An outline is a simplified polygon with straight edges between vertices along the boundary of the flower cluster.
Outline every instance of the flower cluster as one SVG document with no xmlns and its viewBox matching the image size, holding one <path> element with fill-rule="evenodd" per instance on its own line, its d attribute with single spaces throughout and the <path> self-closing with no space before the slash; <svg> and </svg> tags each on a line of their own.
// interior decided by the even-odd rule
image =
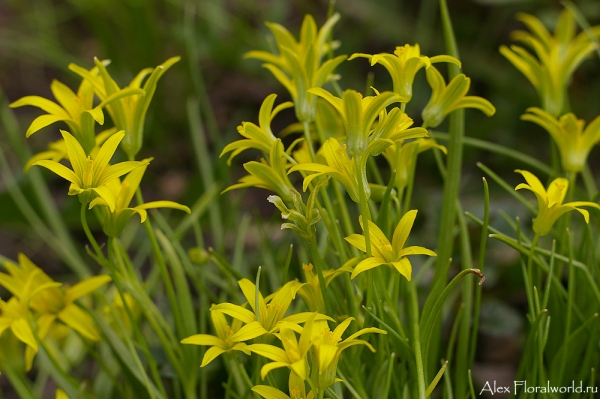
<svg viewBox="0 0 600 399">
<path fill-rule="evenodd" d="M 38 96 L 26 96 L 12 103 L 10 107 L 35 106 L 49 113 L 37 117 L 26 131 L 28 136 L 55 122 L 64 121 L 72 132 L 61 130 L 63 140 L 51 143 L 48 150 L 36 155 L 27 163 L 26 168 L 36 165 L 44 167 L 70 182 L 68 195 L 78 195 L 81 204 L 101 208 L 101 220 L 105 233 L 110 237 L 118 237 L 133 214 L 138 213 L 143 223 L 146 218 L 146 209 L 162 207 L 173 208 L 190 212 L 189 207 L 170 201 L 157 201 L 128 207 L 138 188 L 145 170 L 151 159 L 139 161 L 134 160 L 142 145 L 145 115 L 159 79 L 165 71 L 178 61 L 180 57 L 173 57 L 154 69 L 148 68 L 141 71 L 126 88 L 121 89 L 108 73 L 106 63 L 95 59 L 95 67 L 89 70 L 73 64 L 68 68 L 81 77 L 82 81 L 77 93 L 58 81 L 52 82 L 51 89 L 59 104 Z M 110 114 L 115 126 L 96 135 L 95 123 L 104 124 L 104 109 Z M 120 145 L 130 160 L 113 164 L 109 163 Z M 71 170 L 59 162 L 66 158 L 71 165 Z M 97 106 L 93 106 L 95 96 L 101 101 Z M 121 181 L 122 175 L 128 175 Z"/>
<path fill-rule="evenodd" d="M 111 280 L 108 275 L 100 275 L 86 279 L 68 288 L 64 288 L 61 283 L 56 282 L 52 279 L 23 254 L 19 254 L 19 264 L 15 265 L 7 262 L 4 266 L 9 273 L 0 273 L 0 284 L 13 295 L 7 302 L 0 300 L 0 335 L 9 328 L 16 337 L 27 346 L 25 353 L 25 370 L 31 369 L 33 359 L 39 348 L 38 342 L 42 341 L 56 329 L 55 324 L 60 322 L 76 332 L 83 338 L 94 341 L 100 341 L 100 334 L 91 316 L 77 305 L 75 301 L 91 293 Z"/>
</svg>

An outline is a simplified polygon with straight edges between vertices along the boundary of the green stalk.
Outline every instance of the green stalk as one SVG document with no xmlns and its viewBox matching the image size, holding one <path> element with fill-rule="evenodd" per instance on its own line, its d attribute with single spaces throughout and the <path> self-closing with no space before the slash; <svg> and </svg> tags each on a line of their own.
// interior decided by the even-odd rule
<svg viewBox="0 0 600 399">
<path fill-rule="evenodd" d="M 103 265 L 109 264 L 106 258 L 88 226 L 86 214 L 87 207 L 88 203 L 82 203 L 80 210 L 80 215 L 82 226 L 87 237 L 92 246 L 97 257 L 101 260 Z M 114 270 L 114 268 L 112 269 L 109 268 L 110 271 Z"/>
<path fill-rule="evenodd" d="M 576 284 L 575 271 L 572 262 L 573 258 L 569 232 L 568 235 L 569 252 L 568 277 L 568 294 L 566 320 L 564 330 L 564 345 L 563 360 L 559 365 L 559 370 L 558 374 L 560 383 L 564 382 L 564 374 L 569 348 L 570 335 L 572 319 L 572 313 L 575 291 L 576 293 Z"/>
<path fill-rule="evenodd" d="M 408 283 L 409 287 L 410 315 L 410 322 L 413 328 L 413 349 L 415 357 L 417 376 L 417 383 L 418 399 L 426 399 L 426 391 L 425 378 L 424 365 L 421 350 L 421 342 L 419 322 L 419 308 L 417 294 L 417 289 L 414 284 Z"/>
<path fill-rule="evenodd" d="M 363 234 L 365 238 L 366 252 L 367 257 L 371 257 L 372 255 L 371 243 L 370 239 L 369 222 L 371 221 L 371 217 L 367 199 L 363 182 L 362 177 L 360 173 L 361 168 L 360 159 L 356 156 L 354 157 L 355 165 L 355 172 L 357 175 L 356 177 L 358 181 L 359 201 L 360 210 L 362 217 L 363 230 Z"/>
<path fill-rule="evenodd" d="M 187 102 L 187 108 L 188 122 L 194 150 L 200 173 L 201 173 L 204 190 L 207 191 L 215 186 L 213 163 L 211 153 L 208 148 L 202 123 L 201 115 L 198 109 L 200 105 L 197 99 L 189 99 Z M 224 230 L 222 222 L 221 210 L 218 201 L 212 201 L 209 206 L 210 211 L 209 216 L 215 242 L 215 246 L 218 251 L 222 251 L 224 243 Z"/>
<path fill-rule="evenodd" d="M 162 379 L 158 370 L 156 362 L 152 355 L 145 339 L 140 330 L 137 322 L 128 304 L 124 295 L 124 290 L 119 277 L 116 265 L 121 263 L 122 272 L 126 275 L 126 271 L 121 262 L 115 262 L 115 257 L 119 253 L 115 247 L 115 239 L 110 236 L 108 243 L 108 248 L 109 262 L 112 266 L 111 276 L 129 319 L 131 323 L 136 341 L 147 360 L 152 377 L 161 393 L 166 398 L 167 396 L 166 391 L 162 382 Z M 152 397 L 153 393 L 148 385 L 148 391 Z M 146 373 L 144 373 L 144 377 L 147 378 Z"/>
<path fill-rule="evenodd" d="M 455 374 L 455 393 L 457 397 L 464 397 L 468 390 L 466 383 L 468 371 L 472 366 L 469 362 L 470 358 L 470 342 L 473 337 L 471 335 L 471 327 L 472 315 L 474 304 L 474 289 L 471 276 L 466 276 L 464 284 L 462 286 L 462 303 L 464 306 L 464 314 L 460 324 L 459 339 L 457 347 L 456 363 L 454 368 Z M 470 239 L 465 215 L 460 204 L 460 201 L 456 200 L 457 216 L 459 223 L 460 234 L 461 254 L 464 269 L 471 269 L 472 267 Z"/>
<path fill-rule="evenodd" d="M 460 109 L 451 113 L 449 120 L 449 135 L 446 174 L 444 185 L 438 240 L 436 270 L 431 292 L 423 312 L 429 312 L 437 299 L 439 298 L 448 278 L 449 260 L 452 256 L 453 248 L 453 234 L 455 222 L 455 205 L 458 197 L 461 174 L 464 130 L 464 110 Z M 440 0 L 440 9 L 447 54 L 460 59 L 446 2 L 445 0 Z M 437 363 L 440 341 L 440 328 L 441 319 L 437 318 L 435 322 L 435 333 L 430 341 L 424 343 L 430 348 L 429 357 L 425 359 L 427 371 L 428 362 Z M 448 64 L 449 80 L 459 74 L 459 68 L 453 64 Z"/>
<path fill-rule="evenodd" d="M 333 315 L 331 305 L 327 293 L 327 289 L 325 280 L 323 275 L 323 271 L 326 267 L 318 249 L 316 233 L 313 227 L 313 233 L 311 239 L 309 239 L 309 243 L 311 255 L 312 259 L 313 259 L 319 282 L 320 291 L 324 301 L 326 313 L 328 315 Z"/>
<path fill-rule="evenodd" d="M 485 253 L 488 235 L 489 215 L 489 190 L 487 182 L 484 176 L 482 179 L 484 190 L 484 210 L 482 230 L 480 240 L 479 257 L 478 266 L 482 273 L 484 273 L 485 261 Z M 478 286 L 476 289 L 475 294 L 473 318 L 473 323 L 470 342 L 471 343 L 469 359 L 469 364 L 473 364 L 475 356 L 477 340 L 479 328 L 479 322 L 481 303 L 482 287 Z"/>
</svg>

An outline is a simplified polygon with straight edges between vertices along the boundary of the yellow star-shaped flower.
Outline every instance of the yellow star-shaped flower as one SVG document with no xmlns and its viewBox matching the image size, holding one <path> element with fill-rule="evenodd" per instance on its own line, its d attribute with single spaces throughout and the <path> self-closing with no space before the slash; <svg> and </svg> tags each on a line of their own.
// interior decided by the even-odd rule
<svg viewBox="0 0 600 399">
<path fill-rule="evenodd" d="M 360 262 L 354 269 L 351 276 L 352 279 L 364 271 L 383 265 L 388 265 L 394 268 L 410 281 L 412 273 L 412 265 L 406 256 L 413 255 L 420 255 L 437 256 L 435 252 L 420 246 L 414 246 L 404 247 L 416 218 L 417 210 L 410 210 L 402 217 L 393 234 L 392 244 L 375 223 L 369 221 L 368 225 L 371 241 L 373 257 L 368 257 Z M 349 243 L 364 252 L 367 252 L 364 235 L 357 234 L 353 234 L 345 238 Z M 359 220 L 364 231 L 364 228 L 362 217 Z"/>
</svg>

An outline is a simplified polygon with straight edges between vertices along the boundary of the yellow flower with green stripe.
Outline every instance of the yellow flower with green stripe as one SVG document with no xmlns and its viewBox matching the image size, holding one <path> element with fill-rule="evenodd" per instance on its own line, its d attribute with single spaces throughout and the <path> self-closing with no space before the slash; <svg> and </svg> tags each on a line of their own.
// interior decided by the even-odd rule
<svg viewBox="0 0 600 399">
<path fill-rule="evenodd" d="M 423 128 L 434 128 L 440 125 L 448 114 L 456 110 L 464 108 L 473 108 L 478 109 L 488 116 L 492 116 L 495 112 L 495 107 L 486 99 L 476 96 L 466 96 L 470 86 L 470 79 L 463 74 L 458 74 L 447 84 L 441 73 L 433 66 L 426 70 L 426 77 L 429 84 L 432 89 L 432 96 L 422 112 L 423 124 Z"/>
<path fill-rule="evenodd" d="M 527 78 L 537 91 L 541 101 L 542 108 L 547 112 L 556 117 L 565 112 L 565 104 L 567 100 L 567 88 L 573 73 L 582 62 L 597 48 L 597 44 L 590 38 L 589 34 L 600 38 L 600 26 L 593 27 L 589 32 L 582 32 L 575 35 L 577 29 L 575 19 L 568 10 L 564 9 L 560 15 L 552 36 L 539 19 L 532 15 L 524 13 L 517 14 L 517 19 L 526 25 L 530 32 L 518 30 L 512 33 L 512 38 L 526 45 L 534 52 L 535 56 L 522 47 L 516 45 L 500 47 L 500 52 Z"/>
<path fill-rule="evenodd" d="M 552 137 L 557 145 L 561 158 L 561 162 L 565 171 L 572 172 L 580 172 L 586 164 L 588 155 L 594 146 L 600 139 L 600 116 L 595 118 L 584 130 L 585 122 L 577 118 L 573 113 L 564 114 L 559 118 L 554 117 L 549 113 L 537 107 L 527 108 L 527 113 L 521 116 L 521 119 L 535 123 L 544 128 Z"/>
<path fill-rule="evenodd" d="M 412 269 L 412 265 L 407 256 L 418 255 L 436 256 L 435 252 L 420 246 L 414 246 L 404 247 L 414 223 L 417 214 L 417 210 L 410 210 L 400 220 L 393 234 L 391 243 L 376 224 L 370 221 L 368 223 L 370 238 L 371 248 L 373 256 L 365 258 L 354 269 L 351 276 L 352 279 L 363 272 L 382 265 L 389 265 L 395 269 L 408 280 L 411 281 Z M 363 252 L 367 252 L 365 239 L 364 235 L 357 234 L 353 234 L 345 238 L 349 243 Z M 362 216 L 359 220 L 361 226 L 364 232 Z"/>
<path fill-rule="evenodd" d="M 102 209 L 101 216 L 101 221 L 105 234 L 110 237 L 117 237 L 121 235 L 127 223 L 132 216 L 137 213 L 140 217 L 141 223 L 144 223 L 147 217 L 147 210 L 157 208 L 170 208 L 182 210 L 189 214 L 192 211 L 188 207 L 172 201 L 155 201 L 144 203 L 130 208 L 130 203 L 138 188 L 151 158 L 149 158 L 141 161 L 142 165 L 129 172 L 122 182 L 118 177 L 107 182 L 105 186 L 109 189 L 104 191 L 104 196 L 96 198 L 89 203 L 89 209 L 98 206 Z M 115 204 L 112 209 L 111 204 Z"/>
<path fill-rule="evenodd" d="M 102 108 L 118 100 L 134 95 L 144 94 L 144 91 L 138 88 L 129 88 L 118 90 L 103 98 L 100 104 L 93 106 L 94 93 L 93 85 L 83 79 L 76 94 L 67 86 L 55 79 L 51 84 L 50 88 L 58 103 L 39 96 L 26 96 L 10 104 L 12 108 L 27 106 L 33 106 L 41 109 L 47 113 L 36 118 L 27 129 L 26 136 L 27 137 L 47 126 L 57 122 L 62 121 L 68 125 L 70 130 L 80 143 L 87 155 L 94 148 L 95 140 L 94 121 L 102 125 L 104 121 L 104 115 Z M 88 76 L 97 76 L 99 68 L 95 67 L 88 71 L 82 68 Z"/>
<path fill-rule="evenodd" d="M 113 193 L 107 185 L 110 181 L 119 177 L 146 163 L 137 161 L 128 161 L 110 165 L 109 162 L 125 134 L 122 130 L 116 133 L 106 140 L 94 157 L 88 156 L 78 141 L 68 132 L 61 130 L 62 135 L 65 142 L 68 158 L 73 169 L 68 168 L 60 163 L 50 160 L 41 160 L 34 163 L 50 170 L 70 182 L 69 195 L 78 195 L 81 202 L 86 204 L 93 200 L 96 195 L 103 198 L 113 212 L 116 206 Z"/>
<path fill-rule="evenodd" d="M 137 74 L 127 87 L 121 89 L 108 72 L 106 68 L 107 62 L 101 61 L 96 58 L 94 60 L 98 73 L 94 74 L 87 70 L 74 64 L 69 64 L 69 69 L 79 75 L 92 86 L 94 92 L 104 104 L 119 93 L 124 91 L 134 95 L 124 96 L 119 96 L 116 101 L 111 100 L 106 108 L 110 115 L 116 127 L 120 130 L 126 131 L 122 146 L 128 156 L 132 161 L 142 147 L 145 117 L 160 78 L 169 68 L 179 61 L 181 57 L 171 57 L 160 65 L 154 68 L 145 68 Z"/>
<path fill-rule="evenodd" d="M 538 178 L 530 172 L 523 170 L 516 170 L 516 172 L 522 174 L 527 183 L 522 183 L 516 186 L 515 190 L 524 189 L 531 191 L 535 194 L 538 204 L 538 213 L 533 224 L 533 229 L 536 234 L 540 236 L 547 235 L 558 218 L 569 211 L 577 211 L 583 215 L 586 223 L 589 223 L 589 212 L 581 208 L 582 206 L 600 209 L 600 205 L 596 203 L 587 201 L 579 201 L 563 203 L 565 197 L 568 190 L 569 182 L 566 178 L 557 178 L 552 181 L 547 191 Z"/>
<path fill-rule="evenodd" d="M 106 275 L 95 276 L 84 280 L 68 288 L 63 288 L 61 283 L 56 282 L 45 273 L 23 254 L 19 254 L 18 260 L 19 264 L 5 263 L 5 267 L 9 273 L 0 273 L 0 284 L 10 292 L 13 296 L 8 303 L 2 303 L 2 315 L 0 319 L 0 333 L 8 327 L 7 320 L 12 320 L 10 326 L 17 337 L 28 345 L 25 356 L 26 366 L 30 369 L 33 358 L 37 352 L 37 341 L 31 339 L 33 335 L 31 326 L 26 326 L 28 309 L 34 312 L 37 328 L 37 335 L 38 339 L 44 339 L 54 324 L 58 320 L 77 332 L 82 336 L 93 341 L 100 341 L 100 335 L 91 316 L 82 310 L 75 304 L 76 300 L 92 292 L 109 282 L 111 278 Z"/>
<path fill-rule="evenodd" d="M 460 61 L 454 57 L 446 55 L 441 55 L 430 57 L 421 55 L 419 44 L 412 45 L 407 44 L 396 47 L 394 54 L 382 53 L 373 55 L 358 53 L 352 55 L 349 60 L 359 57 L 369 58 L 371 65 L 379 64 L 384 66 L 388 71 L 392 79 L 394 93 L 398 94 L 401 98 L 400 102 L 406 103 L 410 101 L 412 97 L 412 86 L 417 72 L 424 67 L 428 69 L 432 63 L 447 62 L 461 66 Z"/>
<path fill-rule="evenodd" d="M 249 122 L 243 122 L 237 129 L 240 134 L 247 138 L 245 139 L 236 141 L 228 144 L 222 151 L 220 157 L 229 152 L 231 153 L 227 161 L 228 164 L 231 164 L 231 160 L 238 154 L 247 149 L 253 148 L 261 151 L 265 154 L 269 154 L 273 145 L 275 144 L 276 138 L 271 129 L 271 123 L 275 116 L 281 111 L 288 108 L 293 107 L 293 103 L 289 102 L 284 102 L 273 109 L 274 104 L 277 94 L 271 94 L 264 99 L 259 112 L 259 125 Z"/>
<path fill-rule="evenodd" d="M 292 324 L 304 323 L 310 316 L 311 312 L 303 312 L 285 317 L 287 311 L 296 295 L 297 291 L 304 285 L 296 281 L 289 281 L 274 293 L 265 299 L 257 289 L 254 283 L 247 279 L 243 279 L 238 282 L 244 296 L 250 305 L 252 311 L 244 307 L 230 303 L 223 303 L 215 305 L 211 309 L 212 312 L 221 312 L 241 321 L 246 324 L 230 339 L 236 342 L 246 341 L 269 333 L 277 333 L 283 323 L 289 327 Z M 318 316 L 324 318 L 330 318 L 324 315 Z M 258 302 L 255 300 L 258 296 Z"/>
<path fill-rule="evenodd" d="M 240 320 L 234 319 L 230 327 L 224 314 L 219 312 L 211 312 L 211 318 L 217 335 L 215 336 L 208 334 L 197 334 L 186 338 L 181 341 L 182 344 L 189 344 L 205 346 L 211 346 L 205 353 L 200 367 L 204 367 L 210 363 L 220 355 L 230 351 L 241 351 L 248 355 L 250 354 L 246 344 L 242 342 L 233 341 L 231 338 L 236 335 L 243 323 Z"/>
<path fill-rule="evenodd" d="M 266 23 L 275 38 L 278 54 L 265 51 L 251 51 L 245 54 L 245 58 L 254 58 L 267 62 L 262 66 L 267 68 L 286 89 L 294 101 L 297 118 L 303 122 L 315 121 L 316 97 L 307 90 L 316 87 L 320 87 L 329 81 L 335 79 L 332 71 L 348 57 L 341 55 L 321 62 L 324 56 L 338 44 L 337 42 L 329 42 L 329 37 L 334 26 L 340 18 L 339 14 L 335 12 L 318 31 L 313 16 L 307 15 L 302 24 L 299 41 L 284 27 L 275 23 Z"/>
</svg>

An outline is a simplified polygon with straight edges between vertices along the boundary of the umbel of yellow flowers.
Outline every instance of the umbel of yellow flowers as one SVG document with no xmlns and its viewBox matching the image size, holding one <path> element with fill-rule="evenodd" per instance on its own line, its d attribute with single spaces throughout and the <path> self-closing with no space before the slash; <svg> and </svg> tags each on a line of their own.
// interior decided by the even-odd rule
<svg viewBox="0 0 600 399">
<path fill-rule="evenodd" d="M 532 191 L 536 196 L 538 203 L 538 213 L 533 224 L 533 229 L 535 234 L 541 236 L 547 235 L 558 218 L 567 212 L 575 210 L 582 214 L 586 223 L 589 223 L 589 212 L 579 207 L 585 206 L 600 209 L 600 205 L 596 203 L 585 201 L 580 201 L 565 203 L 563 201 L 568 190 L 569 182 L 566 178 L 557 178 L 552 181 L 547 191 L 538 178 L 530 172 L 523 170 L 516 170 L 516 172 L 522 174 L 527 183 L 520 183 L 514 190 L 525 189 Z"/>
</svg>

